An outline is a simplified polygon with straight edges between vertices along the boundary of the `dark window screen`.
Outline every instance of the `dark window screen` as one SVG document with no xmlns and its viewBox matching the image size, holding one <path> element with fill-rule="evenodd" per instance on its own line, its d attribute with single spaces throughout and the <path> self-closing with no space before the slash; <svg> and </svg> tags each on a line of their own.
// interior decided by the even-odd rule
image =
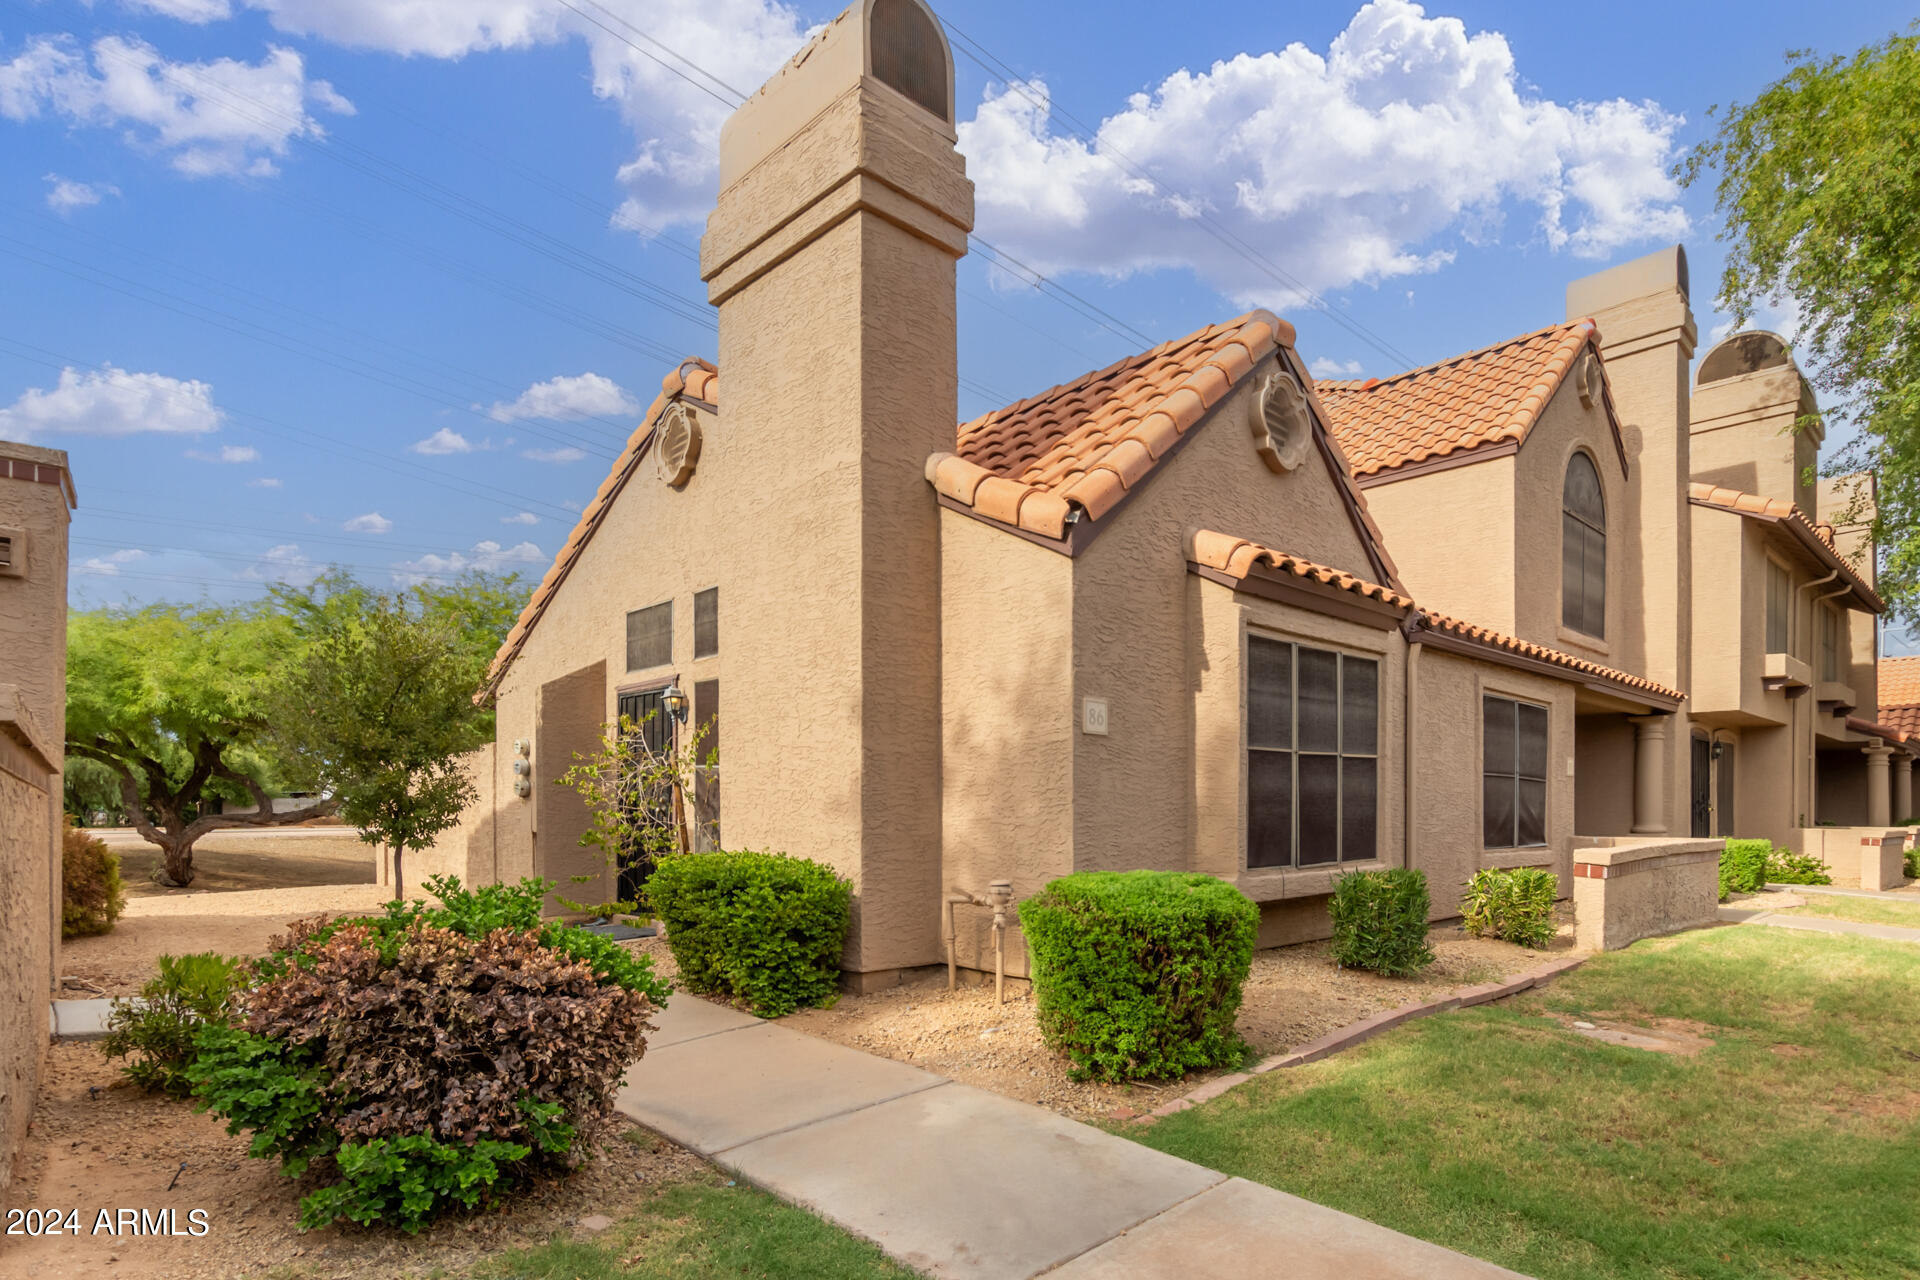
<svg viewBox="0 0 1920 1280">
<path fill-rule="evenodd" d="M 1576 453 L 1569 463 L 1563 490 L 1563 625 L 1595 637 L 1605 636 L 1606 574 L 1605 500 L 1596 468 L 1587 453 Z"/>
<path fill-rule="evenodd" d="M 1534 847 L 1546 844 L 1546 783 L 1549 748 L 1548 715 L 1544 707 L 1489 695 L 1483 699 L 1483 843 L 1486 848 Z"/>
<path fill-rule="evenodd" d="M 1247 866 L 1312 866 L 1377 857 L 1378 761 L 1378 662 L 1258 637 L 1249 637 L 1247 685 L 1248 821 Z"/>
<path fill-rule="evenodd" d="M 693 684 L 693 730 L 699 735 L 696 750 L 695 806 L 698 830 L 695 834 L 696 848 L 705 851 L 720 850 L 720 779 L 718 769 L 720 736 L 719 729 L 719 680 L 704 680 Z"/>
<path fill-rule="evenodd" d="M 870 18 L 871 55 L 875 77 L 950 124 L 948 116 L 948 59 L 941 37 L 928 15 L 910 0 L 876 0 Z"/>
<path fill-rule="evenodd" d="M 718 587 L 696 593 L 694 597 L 694 655 L 696 659 L 716 655 L 718 650 Z"/>
<path fill-rule="evenodd" d="M 672 661 L 672 602 L 668 601 L 647 608 L 629 612 L 627 616 L 627 669 L 631 671 L 665 665 Z"/>
</svg>

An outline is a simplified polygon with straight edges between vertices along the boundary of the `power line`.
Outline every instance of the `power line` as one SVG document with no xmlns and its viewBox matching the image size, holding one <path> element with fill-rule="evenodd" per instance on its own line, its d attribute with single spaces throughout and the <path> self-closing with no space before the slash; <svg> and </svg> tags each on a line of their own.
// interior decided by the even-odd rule
<svg viewBox="0 0 1920 1280">
<path fill-rule="evenodd" d="M 1168 199 L 1183 199 L 1198 211 L 1198 222 L 1209 234 L 1306 300 L 1311 307 L 1372 348 L 1411 369 L 1419 363 L 1304 284 L 1267 255 L 1257 250 L 1207 211 L 1202 203 L 1183 196 L 1143 165 L 1099 138 L 1096 133 L 1063 109 L 1034 96 L 1027 88 L 1028 81 L 976 40 L 947 22 L 946 28 L 960 43 L 964 53 L 991 76 L 999 75 L 1008 87 L 1087 142 L 1092 152 L 1155 187 Z"/>
</svg>

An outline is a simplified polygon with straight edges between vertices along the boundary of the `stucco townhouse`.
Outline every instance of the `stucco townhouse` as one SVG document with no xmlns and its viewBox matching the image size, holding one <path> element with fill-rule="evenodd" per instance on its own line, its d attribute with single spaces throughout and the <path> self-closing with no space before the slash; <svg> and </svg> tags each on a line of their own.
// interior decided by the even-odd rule
<svg viewBox="0 0 1920 1280">
<path fill-rule="evenodd" d="M 1462 883 L 1480 866 L 1543 866 L 1570 877 L 1584 787 L 1578 768 L 1583 721 L 1618 720 L 1627 753 L 1613 766 L 1630 794 L 1657 740 L 1636 724 L 1674 721 L 1685 704 L 1685 665 L 1568 643 L 1486 598 L 1419 599 L 1351 457 L 1283 319 L 1258 311 L 1210 326 L 956 427 L 955 268 L 972 222 L 972 188 L 954 144 L 951 59 L 938 20 L 917 0 L 862 0 L 830 25 L 730 119 L 720 138 L 720 193 L 702 244 L 702 270 L 719 317 L 719 367 L 694 358 L 673 370 L 497 657 L 484 693 L 498 707 L 498 739 L 474 764 L 483 797 L 428 862 L 479 881 L 543 874 L 584 898 L 616 889 L 614 875 L 578 843 L 587 813 L 556 780 L 620 713 L 648 715 L 649 733 L 708 733 L 723 781 L 709 796 L 725 847 L 777 849 L 833 864 L 855 885 L 855 923 L 842 961 L 854 986 L 877 986 L 944 959 L 943 899 L 1009 881 L 1016 899 L 1077 868 L 1190 868 L 1230 879 L 1261 905 L 1266 945 L 1326 935 L 1326 896 L 1343 870 L 1414 865 L 1432 877 L 1435 916 L 1455 915 Z M 1621 472 L 1633 446 L 1609 406 L 1605 376 L 1564 343 L 1556 372 L 1516 363 L 1484 386 L 1488 400 L 1541 400 L 1585 377 L 1593 404 L 1572 400 L 1596 461 Z M 991 967 L 990 912 L 963 905 L 955 924 L 958 963 Z M 1640 572 L 1617 542 L 1604 577 Z M 1026 971 L 1016 932 L 1007 963 Z"/>
</svg>

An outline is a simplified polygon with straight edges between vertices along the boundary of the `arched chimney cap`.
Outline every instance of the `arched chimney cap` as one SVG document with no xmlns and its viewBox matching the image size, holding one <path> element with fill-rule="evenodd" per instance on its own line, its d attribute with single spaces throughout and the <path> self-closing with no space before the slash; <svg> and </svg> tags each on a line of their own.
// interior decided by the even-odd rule
<svg viewBox="0 0 1920 1280">
<path fill-rule="evenodd" d="M 1703 386 L 1730 378 L 1774 368 L 1798 368 L 1790 347 L 1782 336 L 1771 331 L 1752 329 L 1730 335 L 1712 348 L 1702 360 L 1696 379 L 1696 386 Z"/>
</svg>

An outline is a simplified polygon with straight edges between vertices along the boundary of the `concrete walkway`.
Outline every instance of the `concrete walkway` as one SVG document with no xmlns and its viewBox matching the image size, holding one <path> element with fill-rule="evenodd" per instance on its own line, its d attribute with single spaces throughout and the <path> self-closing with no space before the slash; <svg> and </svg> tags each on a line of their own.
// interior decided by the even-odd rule
<svg viewBox="0 0 1920 1280">
<path fill-rule="evenodd" d="M 1821 917 L 1797 916 L 1789 910 L 1773 910 L 1751 911 L 1722 907 L 1719 918 L 1736 923 L 1858 936 L 1907 943 L 1920 943 L 1920 928 L 1893 926 Z"/>
<path fill-rule="evenodd" d="M 1292 1280 L 1352 1280 L 1357 1277 L 1489 1280 L 1514 1273 L 1277 1191 L 1175 1158 L 1041 1109 L 714 1005 L 685 993 L 674 996 L 642 1061 L 631 1069 L 617 1101 L 622 1113 L 764 1188 L 869 1239 L 907 1266 L 935 1276 L 1019 1280 L 1044 1273 L 1067 1280 L 1173 1275 L 1189 1280 L 1285 1274 Z"/>
<path fill-rule="evenodd" d="M 1882 900 L 1920 899 L 1920 881 L 1912 884 L 1881 891 L 1873 891 L 1817 885 L 1790 885 L 1769 883 L 1766 887 L 1766 892 L 1775 892 L 1819 896 L 1849 897 Z"/>
</svg>

